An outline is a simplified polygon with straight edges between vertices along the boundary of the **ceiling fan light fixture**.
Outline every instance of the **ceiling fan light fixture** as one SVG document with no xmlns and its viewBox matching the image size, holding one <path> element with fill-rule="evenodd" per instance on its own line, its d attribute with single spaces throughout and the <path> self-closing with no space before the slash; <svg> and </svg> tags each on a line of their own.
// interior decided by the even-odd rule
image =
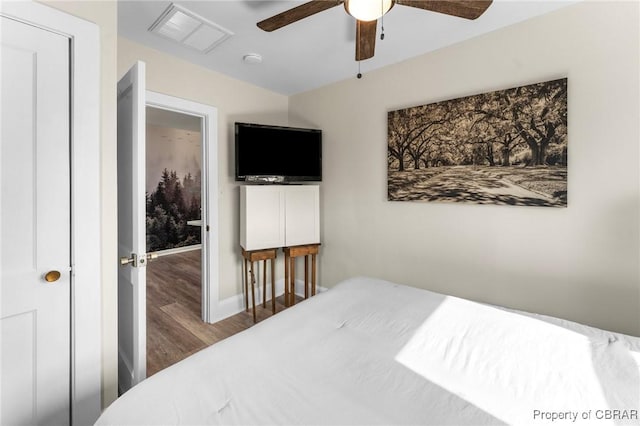
<svg viewBox="0 0 640 426">
<path fill-rule="evenodd" d="M 347 12 L 357 20 L 367 22 L 377 20 L 388 12 L 394 4 L 394 0 L 345 0 L 344 6 Z"/>
</svg>

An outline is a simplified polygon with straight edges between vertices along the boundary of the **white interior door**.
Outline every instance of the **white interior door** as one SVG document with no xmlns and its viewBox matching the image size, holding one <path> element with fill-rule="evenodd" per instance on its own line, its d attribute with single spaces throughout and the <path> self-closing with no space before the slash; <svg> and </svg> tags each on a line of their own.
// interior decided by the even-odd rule
<svg viewBox="0 0 640 426">
<path fill-rule="evenodd" d="M 118 83 L 118 127 L 117 131 L 118 147 L 118 236 L 119 256 L 121 263 L 128 262 L 119 266 L 118 283 L 118 332 L 119 388 L 122 393 L 146 378 L 146 222 L 145 177 L 145 63 L 137 62 Z"/>
<path fill-rule="evenodd" d="M 1 98 L 0 199 L 1 221 L 0 233 L 1 283 L 1 348 L 0 425 L 69 424 L 70 418 L 70 225 L 69 56 L 69 41 L 66 37 L 0 16 L 1 40 Z"/>
</svg>

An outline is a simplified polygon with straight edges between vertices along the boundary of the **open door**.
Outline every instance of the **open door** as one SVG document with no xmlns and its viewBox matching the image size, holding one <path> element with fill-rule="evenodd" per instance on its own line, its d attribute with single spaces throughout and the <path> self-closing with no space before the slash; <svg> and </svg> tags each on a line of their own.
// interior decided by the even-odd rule
<svg viewBox="0 0 640 426">
<path fill-rule="evenodd" d="M 145 219 L 146 214 L 145 193 L 145 63 L 138 61 L 118 83 L 117 128 L 118 174 L 118 249 L 120 264 L 118 278 L 118 369 L 119 391 L 123 393 L 146 378 L 146 265 L 147 261 Z"/>
</svg>

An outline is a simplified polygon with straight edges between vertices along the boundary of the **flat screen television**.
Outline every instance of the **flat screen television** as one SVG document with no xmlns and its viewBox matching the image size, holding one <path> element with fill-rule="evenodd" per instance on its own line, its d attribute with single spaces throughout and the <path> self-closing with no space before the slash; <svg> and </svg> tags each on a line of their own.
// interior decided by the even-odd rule
<svg viewBox="0 0 640 426">
<path fill-rule="evenodd" d="M 310 181 L 322 181 L 322 131 L 317 129 L 290 127 L 235 122 L 235 181 L 242 181 L 262 183 L 286 183 Z"/>
</svg>

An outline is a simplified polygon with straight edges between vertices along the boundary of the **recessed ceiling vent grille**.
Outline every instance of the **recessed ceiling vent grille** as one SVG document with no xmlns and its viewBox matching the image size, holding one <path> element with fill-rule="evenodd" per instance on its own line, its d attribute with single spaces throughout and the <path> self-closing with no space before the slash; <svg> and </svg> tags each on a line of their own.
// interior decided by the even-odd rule
<svg viewBox="0 0 640 426">
<path fill-rule="evenodd" d="M 233 35 L 232 32 L 178 5 L 171 4 L 154 23 L 149 29 L 149 31 L 184 45 L 201 53 L 207 53 Z"/>
</svg>

